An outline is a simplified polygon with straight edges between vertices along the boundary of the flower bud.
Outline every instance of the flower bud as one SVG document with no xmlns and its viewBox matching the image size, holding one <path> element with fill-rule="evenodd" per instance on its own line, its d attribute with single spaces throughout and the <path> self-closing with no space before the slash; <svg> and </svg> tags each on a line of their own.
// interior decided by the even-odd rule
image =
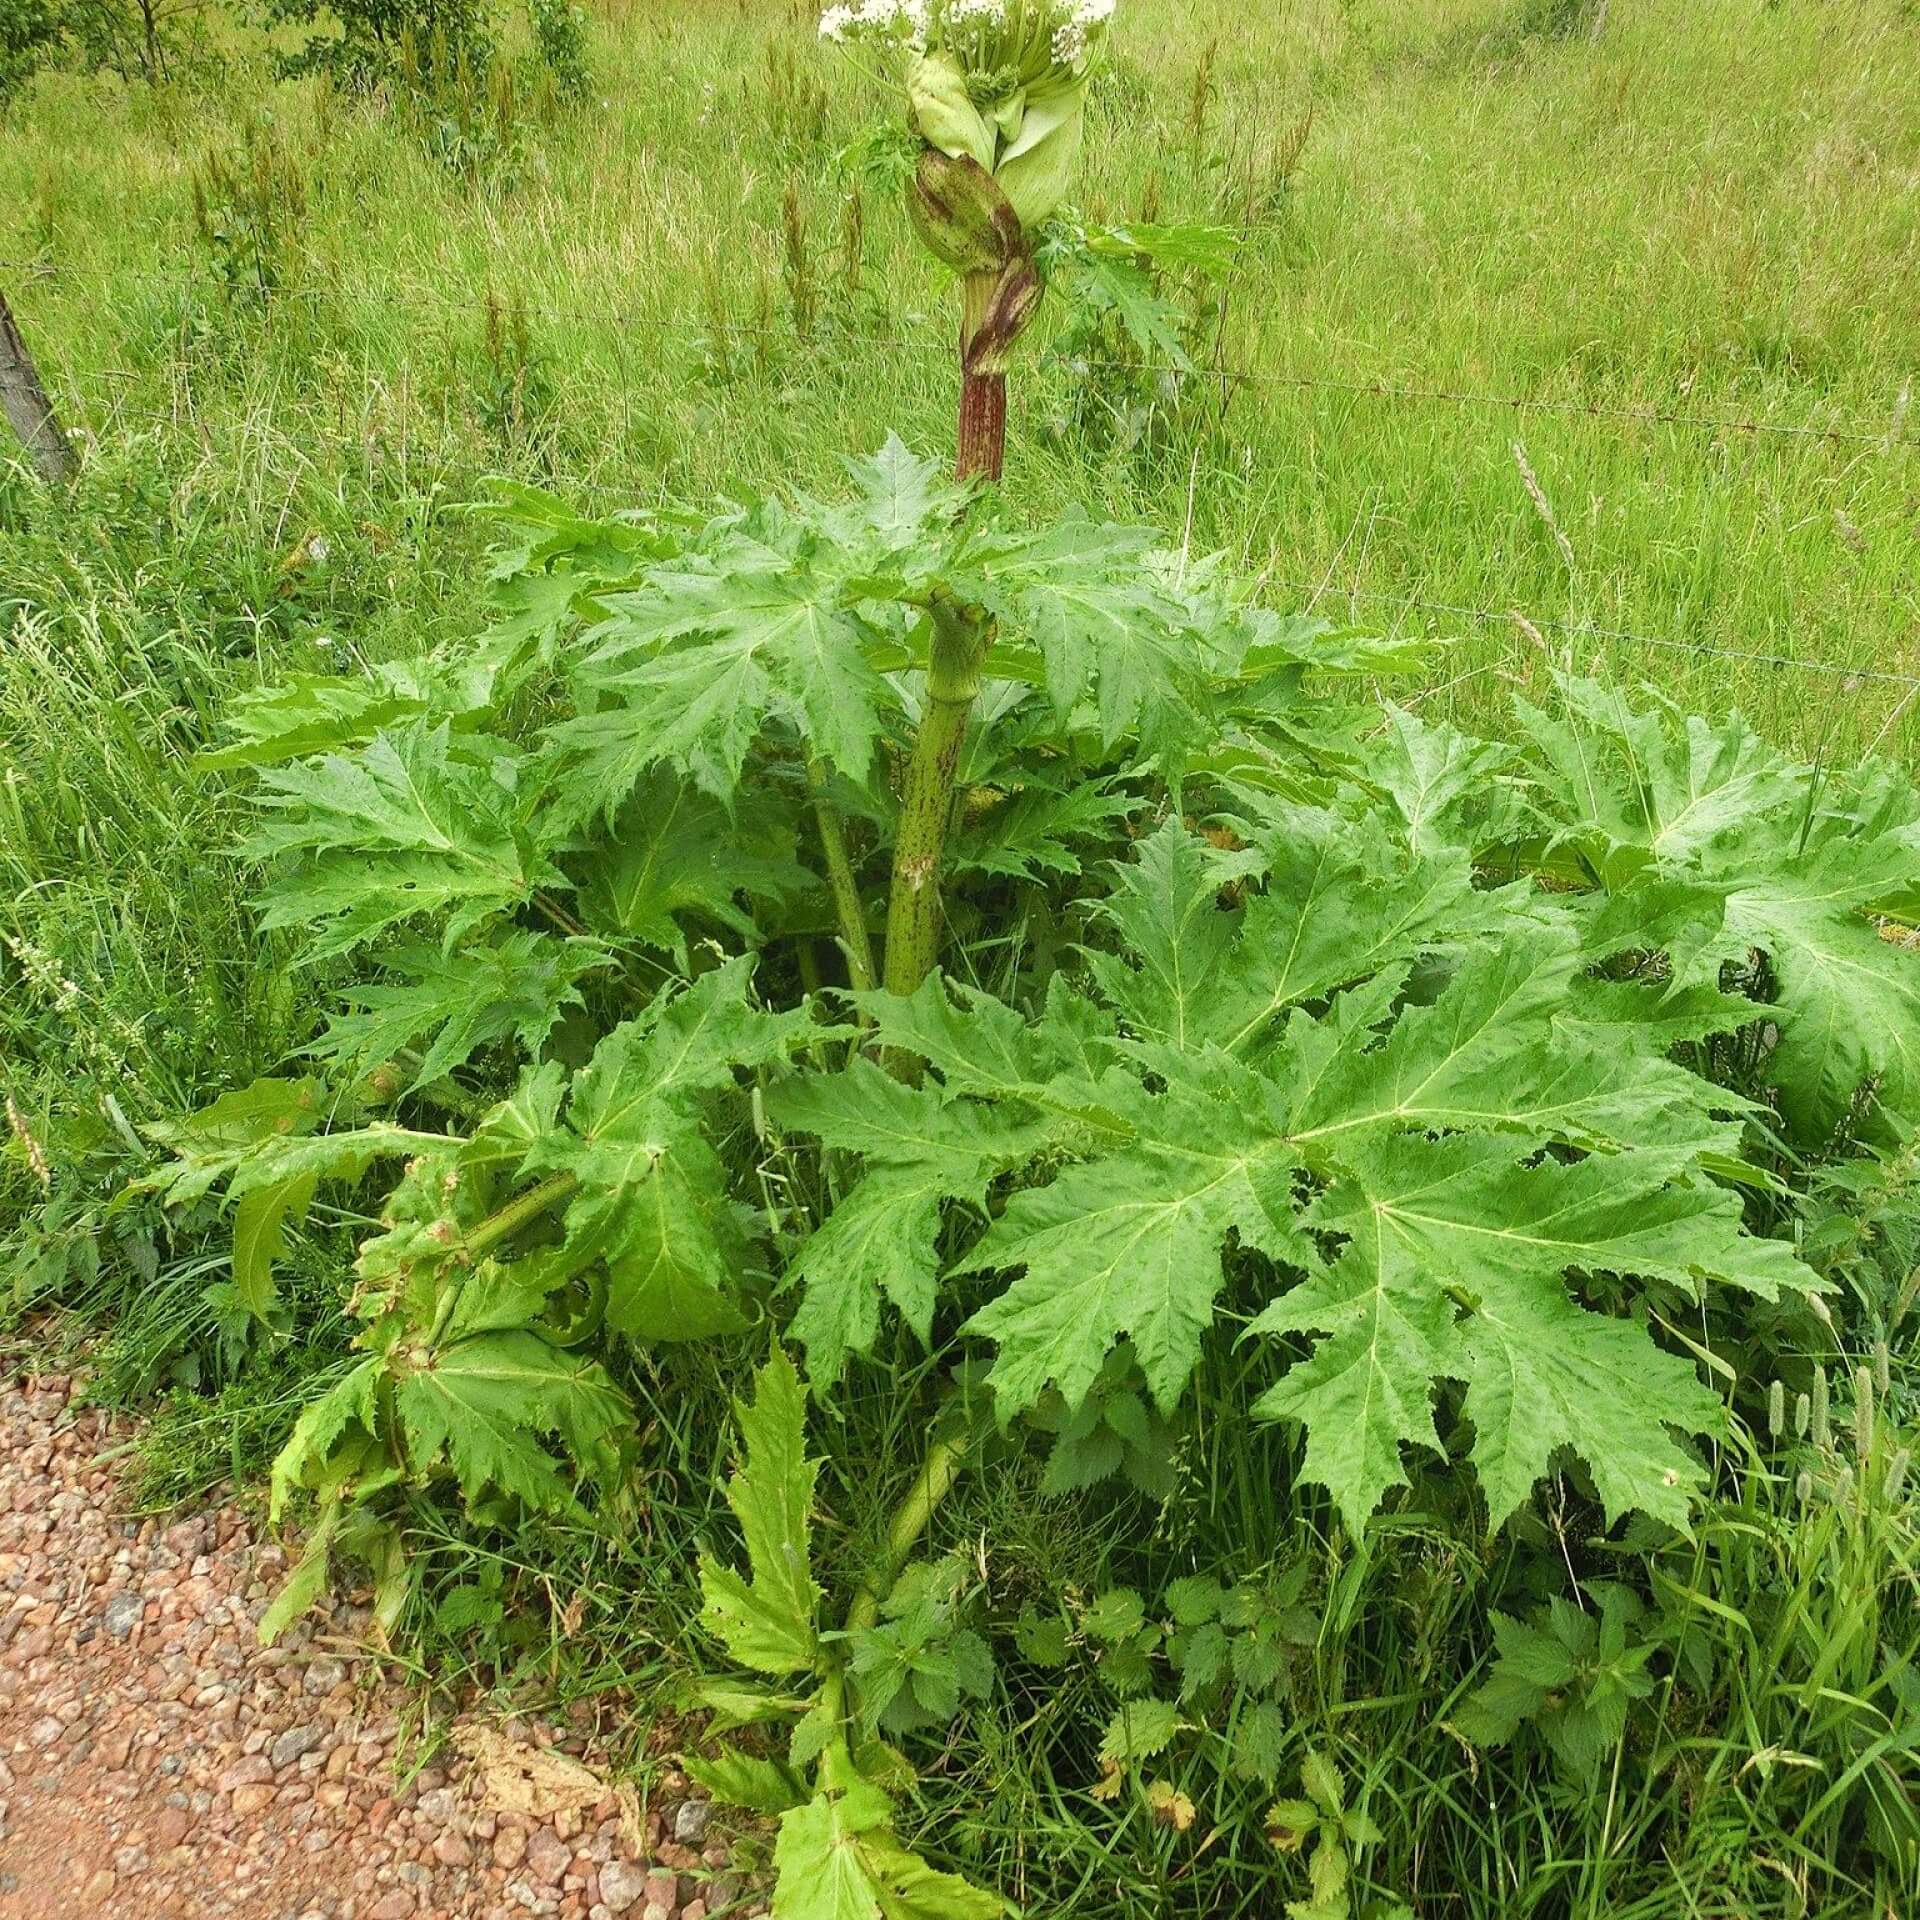
<svg viewBox="0 0 1920 1920">
<path fill-rule="evenodd" d="M 996 134 L 969 96 L 966 75 L 952 58 L 939 52 L 918 55 L 909 69 L 906 83 L 916 128 L 930 147 L 952 158 L 970 158 L 987 174 L 993 171 L 996 155 Z"/>
<path fill-rule="evenodd" d="M 972 161 L 997 182 L 1023 228 L 1030 232 L 1059 208 L 1070 187 L 1082 143 L 1088 78 L 1099 55 L 1115 0 L 849 0 L 829 7 L 819 22 L 822 36 L 834 42 L 878 47 L 893 56 L 901 71 L 914 129 L 934 153 Z"/>
<path fill-rule="evenodd" d="M 970 155 L 953 156 L 931 146 L 922 154 L 906 196 L 909 215 L 921 240 L 943 263 L 959 272 L 997 272 L 1026 251 L 1019 218 L 992 176 Z"/>
</svg>

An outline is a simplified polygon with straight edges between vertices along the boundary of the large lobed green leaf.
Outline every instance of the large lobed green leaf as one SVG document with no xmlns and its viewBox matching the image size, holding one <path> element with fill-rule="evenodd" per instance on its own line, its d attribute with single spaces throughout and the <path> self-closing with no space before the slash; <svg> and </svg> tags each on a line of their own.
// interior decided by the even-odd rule
<svg viewBox="0 0 1920 1920">
<path fill-rule="evenodd" d="M 1825 1143 L 1870 1088 L 1867 1130 L 1880 1130 L 1875 1105 L 1897 1124 L 1920 1118 L 1920 952 L 1882 936 L 1874 912 L 1903 909 L 1920 866 L 1920 804 L 1904 781 L 1855 795 L 1820 768 L 1789 764 L 1758 740 L 1736 715 L 1719 728 L 1658 703 L 1637 707 L 1620 690 L 1569 676 L 1554 711 L 1517 706 L 1544 814 L 1559 845 L 1578 854 L 1598 941 L 1666 954 L 1677 986 L 1714 983 L 1722 967 L 1764 955 L 1774 991 L 1767 1016 L 1779 1035 L 1768 1066 L 1789 1121 L 1812 1143 Z"/>
<path fill-rule="evenodd" d="M 923 1327 L 940 1291 L 1006 1275 L 964 1325 L 997 1345 L 991 1378 L 1003 1412 L 1034 1406 L 1050 1388 L 1079 1404 L 1123 1340 L 1162 1409 L 1178 1401 L 1227 1292 L 1263 1287 L 1247 1330 L 1287 1346 L 1257 1412 L 1305 1426 L 1305 1475 L 1326 1485 L 1354 1530 L 1406 1475 L 1408 1446 L 1443 1452 L 1435 1395 L 1457 1382 L 1491 1516 L 1502 1520 L 1564 1451 L 1583 1459 L 1610 1514 L 1635 1508 L 1683 1523 L 1700 1468 L 1674 1434 L 1714 1430 L 1720 1403 L 1637 1316 L 1596 1308 L 1589 1281 L 1615 1275 L 1696 1298 L 1731 1289 L 1773 1298 L 1816 1285 L 1787 1246 L 1746 1232 L 1738 1199 L 1707 1171 L 1737 1164 L 1745 1101 L 1674 1065 L 1666 1045 L 1737 1021 L 1748 1003 L 1691 989 L 1662 1017 L 1657 993 L 1595 982 L 1583 916 L 1521 889 L 1478 886 L 1448 809 L 1349 799 L 1331 811 L 1262 800 L 1229 832 L 1206 837 L 1171 819 L 1145 840 L 1099 909 L 1104 936 L 1090 963 L 1103 1008 L 1057 983 L 1040 1017 L 931 983 L 908 1001 L 863 997 L 881 1039 L 928 1062 L 926 1082 L 906 1088 L 867 1065 L 781 1091 L 775 1116 L 865 1160 L 867 1172 L 794 1264 L 805 1293 L 797 1320 L 817 1380 L 870 1344 L 883 1298 Z M 977 1209 L 991 1180 L 1020 1165 L 1026 1177 L 943 1277 L 936 1262 L 942 1203 Z"/>
<path fill-rule="evenodd" d="M 270 812 L 245 843 L 249 855 L 275 863 L 263 900 L 262 926 L 310 928 L 305 957 L 313 962 L 349 953 L 399 925 L 430 916 L 438 920 L 445 949 L 494 914 L 528 905 L 538 889 L 569 885 L 527 828 L 520 792 L 526 767 L 521 756 L 494 740 L 455 737 L 448 725 L 422 722 L 378 734 L 359 750 L 263 770 L 261 802 Z"/>
<path fill-rule="evenodd" d="M 377 1159 L 402 1157 L 445 1145 L 445 1138 L 379 1121 L 334 1129 L 328 1123 L 337 1116 L 322 1085 L 315 1080 L 262 1077 L 178 1121 L 153 1123 L 147 1130 L 175 1153 L 174 1161 L 138 1183 L 177 1205 L 190 1205 L 221 1185 L 235 1213 L 232 1272 L 238 1299 L 259 1321 L 268 1321 L 278 1302 L 272 1268 L 284 1250 L 286 1227 L 303 1220 L 321 1179 L 358 1180 Z"/>
<path fill-rule="evenodd" d="M 826 1032 L 805 1008 L 775 1015 L 756 1008 L 750 998 L 752 960 L 743 956 L 711 970 L 681 993 L 663 992 L 640 1014 L 612 1029 L 573 1081 L 564 1121 L 532 1143 L 524 1163 L 529 1172 L 570 1173 L 580 1184 L 566 1216 L 567 1247 L 581 1262 L 604 1261 L 609 1279 L 607 1322 L 632 1339 L 675 1341 L 743 1328 L 738 1288 L 749 1239 L 723 1163 L 706 1136 L 702 1098 L 734 1085 L 736 1071 L 767 1067 Z"/>
<path fill-rule="evenodd" d="M 886 1794 L 872 1783 L 856 1777 L 842 1793 L 824 1792 L 782 1815 L 774 1856 L 778 1876 L 771 1910 L 776 1920 L 999 1920 L 1011 1910 L 1005 1900 L 930 1866 L 899 1843 L 891 1828 L 892 1806 Z"/>
<path fill-rule="evenodd" d="M 753 1403 L 735 1403 L 745 1458 L 728 1482 L 727 1499 L 740 1527 L 748 1558 L 747 1576 L 711 1556 L 701 1556 L 702 1621 L 735 1661 L 754 1670 L 777 1675 L 810 1671 L 817 1660 L 816 1608 L 820 1597 L 810 1564 L 810 1509 L 818 1466 L 805 1452 L 805 1396 L 799 1375 L 778 1346 L 757 1375 Z"/>
</svg>

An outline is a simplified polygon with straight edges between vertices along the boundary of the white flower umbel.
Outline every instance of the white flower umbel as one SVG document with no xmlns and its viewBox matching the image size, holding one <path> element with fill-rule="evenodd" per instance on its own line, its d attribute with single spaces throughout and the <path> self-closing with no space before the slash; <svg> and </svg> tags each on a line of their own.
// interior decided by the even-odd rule
<svg viewBox="0 0 1920 1920">
<path fill-rule="evenodd" d="M 1101 52 L 1115 0 L 842 0 L 820 16 L 822 37 L 851 49 L 872 49 L 894 65 L 912 103 L 917 129 L 930 145 L 952 157 L 969 156 L 994 177 L 1028 229 L 1045 219 L 1063 199 L 1077 158 L 1086 81 Z"/>
<path fill-rule="evenodd" d="M 1078 65 L 1086 60 L 1097 34 L 1105 28 L 1113 13 L 1115 0 L 1076 0 L 1053 32 L 1052 49 L 1056 61 L 1068 65 Z"/>
<path fill-rule="evenodd" d="M 822 37 L 840 44 L 863 41 L 914 48 L 925 46 L 931 24 L 932 0 L 852 0 L 847 4 L 830 5 L 821 16 L 819 30 Z"/>
</svg>

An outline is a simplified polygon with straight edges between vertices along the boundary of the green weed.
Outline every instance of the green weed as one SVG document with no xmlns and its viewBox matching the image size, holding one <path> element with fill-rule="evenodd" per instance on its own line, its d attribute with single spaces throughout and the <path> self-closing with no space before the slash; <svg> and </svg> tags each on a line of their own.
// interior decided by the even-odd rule
<svg viewBox="0 0 1920 1920">
<path fill-rule="evenodd" d="M 626 558 L 718 495 L 834 498 L 850 451 L 946 442 L 953 384 L 945 295 L 900 217 L 895 103 L 853 87 L 781 5 L 702 10 L 634 0 L 588 22 L 583 50 L 552 7 L 504 23 L 493 62 L 417 36 L 380 54 L 405 109 L 313 79 L 275 84 L 258 42 L 222 31 L 227 65 L 111 92 L 55 65 L 16 92 L 0 146 L 0 258 L 32 263 L 8 294 L 88 457 L 70 498 L 0 475 L 0 1216 L 17 1310 L 63 1305 L 109 1399 L 164 1395 L 144 1486 L 159 1501 L 258 1476 L 292 1416 L 346 1378 L 348 1266 L 380 1196 L 347 1185 L 285 1237 L 278 1296 L 249 1304 L 208 1205 L 125 1198 L 168 1123 L 253 1080 L 436 1071 L 364 1120 L 465 1135 L 535 1053 L 569 1073 L 661 983 L 751 939 L 770 1006 L 849 979 L 853 933 L 809 868 L 825 804 L 876 932 L 892 821 L 887 781 L 832 777 L 823 804 L 785 746 L 725 830 L 752 885 L 711 883 L 622 924 L 616 875 L 533 909 L 556 946 L 575 915 L 613 952 L 515 1025 L 510 1009 L 449 1068 L 449 1023 L 392 1038 L 393 993 L 434 993 L 433 944 L 377 978 L 262 929 L 238 777 L 204 760 L 236 698 L 303 674 L 404 706 L 421 664 L 485 631 L 483 475 L 543 481 L 577 505 L 534 525 Z M 1447 735 L 1387 722 L 1375 697 L 1404 640 L 1445 649 L 1404 700 L 1523 748 L 1552 829 L 1530 841 L 1497 815 L 1472 847 L 1484 883 L 1532 872 L 1633 924 L 1593 992 L 1661 1001 L 1710 901 L 1744 891 L 1720 852 L 1673 849 L 1643 803 L 1667 752 L 1621 702 L 1644 679 L 1718 720 L 1735 701 L 1805 762 L 1766 863 L 1832 878 L 1905 845 L 1899 803 L 1830 770 L 1913 746 L 1911 300 L 1913 23 L 1900 5 L 1737 10 L 1440 0 L 1247 8 L 1123 9 L 1055 282 L 1013 379 L 1020 532 L 1071 503 L 1165 528 L 1184 565 L 1218 550 L 1279 608 L 1318 607 L 1378 637 L 1350 733 L 1314 728 L 1314 777 L 1341 780 Z M 897 1841 L 1045 1913 L 1577 1916 L 1895 1915 L 1915 1902 L 1914 1212 L 1910 1145 L 1767 1006 L 1796 989 L 1773 963 L 1708 940 L 1690 988 L 1753 1010 L 1723 1030 L 1674 1030 L 1673 1071 L 1737 1097 L 1743 1219 L 1834 1285 L 1824 1308 L 1580 1277 L 1579 1310 L 1706 1364 L 1687 1406 L 1710 1425 L 1667 1460 L 1699 1489 L 1690 1528 L 1611 1518 L 1594 1470 L 1563 1449 L 1499 1530 L 1461 1467 L 1475 1434 L 1456 1385 L 1434 1391 L 1438 1439 L 1364 1532 L 1343 1523 L 1298 1428 L 1244 1417 L 1309 1337 L 1237 1338 L 1267 1297 L 1259 1254 L 1229 1246 L 1222 1321 L 1170 1411 L 1116 1347 L 1079 1403 L 1045 1395 L 1012 1440 L 989 1434 L 926 1531 L 915 1580 L 845 1644 L 918 1776 L 891 1813 Z M 586 1505 L 396 1484 L 359 1537 L 396 1639 L 432 1684 L 471 1680 L 509 1700 L 617 1698 L 642 1767 L 715 1665 L 689 1563 L 746 1568 L 723 1503 L 736 1399 L 765 1331 L 680 1349 L 591 1344 L 629 1415 L 621 1472 L 579 1481 Z M 1102 921 L 1105 862 L 1137 862 L 1165 790 L 1004 711 L 974 743 L 952 832 L 946 971 L 1041 1022 L 1051 981 L 1142 946 Z M 884 1575 L 936 1408 L 970 1391 L 977 1344 L 955 1330 L 993 1291 L 956 1275 L 922 1342 L 888 1304 L 805 1432 L 821 1471 L 810 1523 L 825 1633 Z M 739 1216 L 726 1282 L 757 1326 L 806 1297 L 806 1235 L 855 1191 L 861 1147 L 817 1144 L 777 1092 L 852 1042 L 839 1035 L 689 1104 Z M 522 748 L 571 707 L 579 638 L 560 622 L 517 696 L 458 722 Z M 946 1209 L 934 1251 L 944 1273 L 990 1212 L 1004 1244 L 1062 1175 L 1047 1154 Z M 1565 803 L 1566 763 L 1507 714 L 1516 689 L 1612 765 L 1603 828 Z M 1125 243 L 1128 227 L 1242 229 L 1229 273 Z M 522 1320 L 561 1340 L 593 1325 L 594 1286 L 567 1273 Z M 1484 797 L 1512 795 L 1516 763 L 1470 760 L 1452 774 Z M 1223 869 L 1217 917 L 1244 914 L 1260 882 Z M 1424 960 L 1393 1013 L 1448 1003 Z M 1893 884 L 1859 896 L 1898 929 L 1912 900 Z M 747 1757 L 789 1762 L 787 1709 Z M 1569 721 L 1556 673 L 1591 673 Z"/>
</svg>

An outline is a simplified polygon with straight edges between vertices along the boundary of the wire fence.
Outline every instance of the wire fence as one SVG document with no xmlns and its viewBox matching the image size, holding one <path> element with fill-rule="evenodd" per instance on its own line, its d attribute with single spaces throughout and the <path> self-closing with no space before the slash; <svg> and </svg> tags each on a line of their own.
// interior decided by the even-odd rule
<svg viewBox="0 0 1920 1920">
<path fill-rule="evenodd" d="M 1884 683 L 1920 689 L 1920 676 L 1893 671 L 1756 651 L 1725 648 L 1706 643 L 1656 635 L 1584 621 L 1535 614 L 1516 608 L 1475 607 L 1434 600 L 1416 594 L 1355 588 L 1271 577 L 1269 583 L 1308 596 L 1309 606 L 1326 597 L 1433 613 L 1481 624 L 1504 624 L 1549 629 L 1580 638 L 1630 646 L 1679 651 L 1705 657 L 1776 669 L 1795 669 L 1838 679 L 1845 683 Z"/>
<path fill-rule="evenodd" d="M 1810 424 L 1573 399 L 1361 380 L 1214 363 L 1111 359 L 1058 355 L 1051 364 L 1071 376 L 1105 373 L 1218 384 L 1225 391 L 1242 386 L 1327 394 L 1394 405 L 1433 405 L 1626 423 L 1720 436 L 1768 436 L 1890 450 L 1906 435 L 1911 392 L 1904 387 L 1889 406 L 1885 425 L 1874 431 L 1860 423 Z M 1839 681 L 1851 688 L 1873 683 L 1907 689 L 1901 711 L 1920 688 L 1920 675 L 1711 643 L 1504 607 L 1468 605 L 1403 591 L 1268 576 L 1263 584 L 1301 595 L 1309 607 L 1328 599 L 1485 625 L 1516 626 L 1538 641 L 1542 628 L 1582 641 L 1674 652 L 1773 670 L 1795 670 Z M 359 290 L 388 310 L 436 311 L 471 322 L 500 300 L 488 289 L 453 294 L 416 284 L 358 289 L 294 285 L 266 290 L 265 305 L 284 300 L 332 302 Z M 771 339 L 806 344 L 793 325 L 715 317 L 703 327 L 614 305 L 599 308 L 593 318 L 611 327 L 680 339 L 690 350 L 711 349 L 717 341 Z M 148 269 L 79 269 L 54 263 L 0 260 L 0 272 L 109 282 L 133 279 L 180 287 L 183 275 Z M 192 408 L 157 411 L 114 400 L 104 409 L 112 420 L 134 420 L 179 431 L 197 424 Z M 903 352 L 945 350 L 944 330 L 932 328 L 917 334 L 859 333 L 862 347 Z M 581 477 L 553 481 L 557 491 L 636 505 L 635 489 Z M 581 311 L 517 298 L 508 303 L 551 322 L 578 322 Z M 136 369 L 92 368 L 91 378 L 137 384 L 152 377 Z M 1473 669 L 1463 680 L 1510 665 L 1512 654 Z"/>
<path fill-rule="evenodd" d="M 1338 378 L 1320 374 L 1231 364 L 1221 359 L 1150 360 L 1069 356 L 1057 362 L 1069 372 L 1102 372 L 1373 398 L 1389 402 L 1591 418 L 1719 435 L 1772 436 L 1884 448 L 1901 440 L 1908 424 L 1912 393 L 1905 387 L 1893 398 L 1883 424 L 1791 422 L 1558 397 Z M 584 317 L 580 309 L 527 300 L 516 293 L 502 303 L 489 287 L 453 295 L 424 285 L 384 284 L 359 290 L 382 307 L 433 309 L 469 320 L 483 314 L 489 299 L 554 324 L 578 324 Z M 602 307 L 594 317 L 606 325 L 680 339 L 691 347 L 725 338 L 797 340 L 794 326 L 715 315 L 705 327 L 615 304 Z M 0 271 L 40 277 L 91 279 L 99 284 L 130 280 L 179 287 L 184 276 L 158 269 L 79 269 L 56 263 L 0 260 Z M 944 331 L 934 328 L 914 334 L 859 332 L 860 346 L 894 352 L 925 352 Z M 302 300 L 318 304 L 337 300 L 354 290 L 325 286 L 280 285 L 263 290 L 263 302 Z M 138 378 L 132 371 L 108 370 L 103 377 Z"/>
</svg>

